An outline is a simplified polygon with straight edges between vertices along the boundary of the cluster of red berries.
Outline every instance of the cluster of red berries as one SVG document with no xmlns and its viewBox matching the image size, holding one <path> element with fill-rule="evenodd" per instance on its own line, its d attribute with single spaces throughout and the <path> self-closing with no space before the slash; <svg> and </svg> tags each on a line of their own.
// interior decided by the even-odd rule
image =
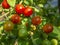
<svg viewBox="0 0 60 45">
<path fill-rule="evenodd" d="M 27 17 L 31 16 L 33 13 L 33 9 L 30 7 L 29 6 L 25 7 L 24 5 L 20 4 L 16 4 L 15 9 L 15 10 L 17 14 L 14 14 L 12 15 L 11 20 L 14 24 L 16 24 L 20 22 L 21 20 L 19 15 L 18 14 L 22 14 Z M 51 24 L 47 24 L 43 26 L 43 29 L 45 33 L 49 33 L 53 31 L 53 26 Z M 32 24 L 35 25 L 39 25 L 42 21 L 40 17 L 41 16 L 36 16 L 32 18 Z M 10 6 L 7 2 L 7 0 L 3 0 L 2 4 L 2 8 L 3 7 L 7 9 L 11 8 L 10 7 Z"/>
<path fill-rule="evenodd" d="M 29 6 L 25 7 L 23 6 L 25 5 L 20 4 L 16 4 L 15 9 L 16 13 L 19 14 L 24 14 L 24 16 L 28 16 L 27 17 L 32 15 L 33 11 L 34 10 L 30 7 Z M 3 0 L 2 5 L 4 8 L 9 9 L 10 7 L 10 6 L 7 2 L 7 0 Z"/>
</svg>

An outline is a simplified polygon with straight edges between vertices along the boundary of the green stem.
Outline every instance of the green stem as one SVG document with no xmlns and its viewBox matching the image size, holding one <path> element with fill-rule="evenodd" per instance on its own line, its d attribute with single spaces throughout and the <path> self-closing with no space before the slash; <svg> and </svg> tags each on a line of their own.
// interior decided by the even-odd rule
<svg viewBox="0 0 60 45">
<path fill-rule="evenodd" d="M 33 45 L 37 45 L 33 38 L 33 36 L 31 34 L 31 39 L 33 43 Z"/>
<path fill-rule="evenodd" d="M 22 0 L 18 3 L 21 4 L 23 3 L 23 0 Z"/>
</svg>

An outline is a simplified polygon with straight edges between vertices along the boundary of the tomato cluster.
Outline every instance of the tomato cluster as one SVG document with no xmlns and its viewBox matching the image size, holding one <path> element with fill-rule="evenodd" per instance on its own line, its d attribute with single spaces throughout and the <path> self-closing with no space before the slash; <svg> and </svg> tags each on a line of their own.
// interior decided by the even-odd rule
<svg viewBox="0 0 60 45">
<path fill-rule="evenodd" d="M 26 17 L 30 17 L 33 13 L 33 9 L 31 7 L 27 6 L 26 7 L 22 4 L 16 4 L 15 8 L 14 8 L 16 13 L 12 15 L 11 20 L 12 21 L 8 21 L 4 23 L 4 30 L 8 31 L 13 30 L 14 26 L 14 24 L 17 24 L 21 22 L 21 17 L 18 15 L 22 14 Z M 39 16 L 35 16 L 31 19 L 31 23 L 36 26 L 37 25 L 38 25 L 42 22 L 42 18 Z M 47 24 L 43 26 L 43 30 L 45 33 L 49 33 L 53 31 L 53 26 L 51 24 Z M 20 32 L 18 33 L 20 37 L 24 37 L 24 35 L 27 35 L 27 30 L 26 29 L 22 29 L 18 31 Z M 9 9 L 10 7 L 10 6 L 7 2 L 7 0 L 3 0 L 2 5 L 3 8 Z M 26 24 L 27 26 L 28 28 L 28 24 Z"/>
<path fill-rule="evenodd" d="M 19 14 L 25 14 L 23 15 L 27 17 L 32 15 L 33 13 L 33 9 L 30 7 L 25 7 L 24 5 L 20 4 L 16 4 L 15 9 L 16 13 Z M 2 8 L 3 7 L 7 9 L 11 8 L 10 7 L 10 6 L 7 2 L 7 0 L 3 0 L 2 4 Z"/>
<path fill-rule="evenodd" d="M 25 14 L 23 15 L 27 17 L 32 15 L 33 11 L 34 10 L 30 7 L 25 7 L 21 4 L 17 4 L 15 7 L 15 10 L 17 14 Z"/>
</svg>

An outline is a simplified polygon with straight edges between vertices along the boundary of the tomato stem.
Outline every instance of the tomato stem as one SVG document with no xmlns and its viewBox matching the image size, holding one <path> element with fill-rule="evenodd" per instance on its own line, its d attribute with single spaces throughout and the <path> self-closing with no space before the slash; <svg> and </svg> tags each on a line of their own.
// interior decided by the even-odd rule
<svg viewBox="0 0 60 45">
<path fill-rule="evenodd" d="M 22 0 L 18 3 L 21 4 L 22 4 L 23 1 Z"/>
<path fill-rule="evenodd" d="M 31 35 L 31 39 L 33 43 L 33 45 L 37 45 L 34 39 L 33 40 L 33 35 Z"/>
</svg>

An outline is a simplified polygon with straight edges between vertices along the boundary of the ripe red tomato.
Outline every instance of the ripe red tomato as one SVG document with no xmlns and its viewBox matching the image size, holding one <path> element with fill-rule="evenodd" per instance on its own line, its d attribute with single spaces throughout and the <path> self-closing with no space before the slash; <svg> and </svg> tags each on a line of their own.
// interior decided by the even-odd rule
<svg viewBox="0 0 60 45">
<path fill-rule="evenodd" d="M 29 7 L 26 7 L 24 11 L 24 16 L 28 16 L 27 17 L 32 15 L 33 11 L 33 9 Z"/>
<path fill-rule="evenodd" d="M 16 13 L 20 14 L 24 14 L 23 13 L 25 9 L 25 7 L 21 4 L 17 4 L 15 7 L 15 9 Z"/>
<path fill-rule="evenodd" d="M 14 25 L 11 21 L 7 21 L 5 22 L 3 27 L 5 31 L 9 31 L 13 30 L 14 26 Z"/>
<path fill-rule="evenodd" d="M 11 18 L 11 21 L 15 24 L 19 23 L 20 21 L 20 16 L 17 14 L 13 14 Z"/>
<path fill-rule="evenodd" d="M 36 16 L 32 18 L 32 24 L 37 25 L 39 25 L 42 21 L 40 17 L 38 16 Z"/>
<path fill-rule="evenodd" d="M 53 31 L 53 26 L 50 24 L 45 24 L 43 27 L 43 31 L 48 34 L 49 33 Z"/>
<path fill-rule="evenodd" d="M 2 7 L 7 9 L 10 8 L 9 3 L 8 5 L 7 0 L 3 0 L 2 5 Z"/>
</svg>

